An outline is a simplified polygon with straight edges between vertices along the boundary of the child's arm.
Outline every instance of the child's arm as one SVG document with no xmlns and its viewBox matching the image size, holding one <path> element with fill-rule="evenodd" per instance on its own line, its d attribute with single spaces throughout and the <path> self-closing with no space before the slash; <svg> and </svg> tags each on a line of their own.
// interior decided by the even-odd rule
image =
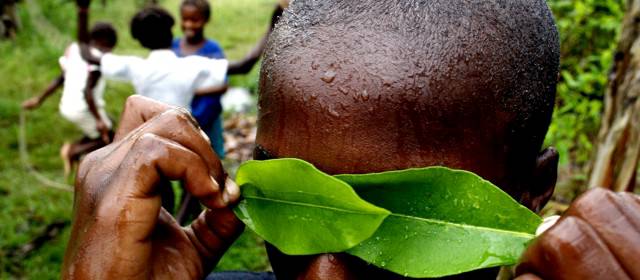
<svg viewBox="0 0 640 280">
<path fill-rule="evenodd" d="M 87 103 L 90 111 L 96 120 L 96 127 L 102 138 L 105 143 L 110 143 L 109 129 L 104 122 L 101 117 L 98 111 L 93 93 L 93 90 L 97 84 L 101 76 L 101 72 L 97 71 L 90 71 L 87 80 L 84 92 L 84 96 Z"/>
<path fill-rule="evenodd" d="M 64 74 L 62 73 L 50 83 L 41 95 L 33 97 L 24 101 L 22 104 L 22 108 L 27 109 L 34 109 L 40 106 L 44 100 L 48 98 L 52 94 L 60 87 L 61 87 L 64 82 Z"/>
<path fill-rule="evenodd" d="M 228 87 L 228 86 L 225 82 L 225 84 L 214 86 L 199 89 L 195 91 L 195 95 L 199 96 L 214 95 L 219 95 L 223 94 L 227 91 Z"/>
<path fill-rule="evenodd" d="M 268 38 L 272 31 L 279 17 L 282 15 L 283 11 L 282 7 L 280 5 L 276 5 L 276 7 L 272 15 L 271 22 L 269 29 L 257 45 L 242 59 L 238 61 L 231 62 L 228 68 L 228 75 L 241 74 L 245 74 L 249 73 L 255 64 L 260 58 L 267 44 Z"/>
<path fill-rule="evenodd" d="M 79 43 L 80 51 L 82 58 L 86 61 L 91 64 L 100 65 L 100 58 L 92 55 L 88 46 L 90 39 L 88 27 L 89 16 L 89 12 L 90 0 L 76 0 L 78 8 L 77 27 L 78 28 L 77 39 Z"/>
</svg>

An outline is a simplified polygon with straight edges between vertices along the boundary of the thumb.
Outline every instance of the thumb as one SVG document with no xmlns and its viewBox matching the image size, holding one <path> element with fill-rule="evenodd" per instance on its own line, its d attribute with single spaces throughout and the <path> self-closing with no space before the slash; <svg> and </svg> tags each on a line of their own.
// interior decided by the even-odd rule
<svg viewBox="0 0 640 280">
<path fill-rule="evenodd" d="M 244 230 L 244 225 L 235 215 L 232 209 L 227 207 L 218 209 L 206 209 L 186 230 L 187 234 L 202 258 L 202 266 L 206 269 L 213 269 L 228 249 Z"/>
</svg>

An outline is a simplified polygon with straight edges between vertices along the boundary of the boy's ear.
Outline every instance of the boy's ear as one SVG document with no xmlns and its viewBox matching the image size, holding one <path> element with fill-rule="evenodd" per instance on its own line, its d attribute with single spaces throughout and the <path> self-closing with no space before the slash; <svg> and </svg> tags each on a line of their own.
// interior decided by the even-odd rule
<svg viewBox="0 0 640 280">
<path fill-rule="evenodd" d="M 532 173 L 532 183 L 529 187 L 529 190 L 524 192 L 520 201 L 525 206 L 536 213 L 540 211 L 549 200 L 553 194 L 557 178 L 557 173 L 559 158 L 559 154 L 555 148 L 550 147 L 542 151 L 537 158 L 535 167 Z"/>
</svg>

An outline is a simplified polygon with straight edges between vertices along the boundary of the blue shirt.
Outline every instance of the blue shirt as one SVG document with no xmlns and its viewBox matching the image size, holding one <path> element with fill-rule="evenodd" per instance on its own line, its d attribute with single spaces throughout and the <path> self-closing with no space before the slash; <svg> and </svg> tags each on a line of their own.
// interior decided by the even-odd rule
<svg viewBox="0 0 640 280">
<path fill-rule="evenodd" d="M 210 95 L 208 96 L 195 96 L 191 104 L 191 110 L 194 117 L 203 128 L 207 128 L 211 127 L 213 122 L 218 118 L 222 111 L 221 99 L 221 95 Z M 210 58 L 221 59 L 225 58 L 223 51 L 219 44 L 213 40 L 206 39 L 205 43 L 198 51 L 193 54 Z M 179 38 L 173 40 L 172 49 L 177 56 L 181 57 L 185 56 L 180 49 L 180 43 L 181 39 Z"/>
</svg>

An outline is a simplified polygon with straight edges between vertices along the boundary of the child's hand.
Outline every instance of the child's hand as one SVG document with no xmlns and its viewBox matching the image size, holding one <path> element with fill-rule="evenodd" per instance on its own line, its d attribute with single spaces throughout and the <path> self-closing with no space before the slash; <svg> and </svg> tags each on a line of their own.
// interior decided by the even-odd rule
<svg viewBox="0 0 640 280">
<path fill-rule="evenodd" d="M 90 6 L 90 0 L 76 0 L 76 2 L 77 6 L 82 8 L 86 8 Z"/>
<path fill-rule="evenodd" d="M 38 97 L 32 97 L 32 98 L 25 100 L 22 104 L 22 108 L 27 110 L 31 110 L 36 108 L 40 106 L 41 104 L 41 99 Z"/>
<path fill-rule="evenodd" d="M 640 197 L 630 193 L 616 193 L 596 187 L 577 199 L 566 212 L 562 219 L 542 235 L 528 248 L 523 257 L 522 263 L 517 267 L 517 273 L 522 275 L 520 279 L 552 279 L 640 279 L 640 266 L 636 265 L 640 253 Z"/>
<path fill-rule="evenodd" d="M 75 190 L 74 216 L 70 242 L 67 248 L 62 270 L 62 278 L 89 279 L 95 278 L 114 279 L 151 279 L 155 278 L 178 279 L 203 279 L 243 230 L 243 224 L 236 217 L 231 208 L 239 200 L 239 187 L 225 175 L 221 164 L 204 135 L 188 112 L 139 96 L 132 96 L 127 101 L 114 143 L 86 156 L 79 167 Z M 208 208 L 188 227 L 182 228 L 161 205 L 159 183 L 162 178 L 184 181 L 185 190 L 201 201 Z"/>
</svg>

